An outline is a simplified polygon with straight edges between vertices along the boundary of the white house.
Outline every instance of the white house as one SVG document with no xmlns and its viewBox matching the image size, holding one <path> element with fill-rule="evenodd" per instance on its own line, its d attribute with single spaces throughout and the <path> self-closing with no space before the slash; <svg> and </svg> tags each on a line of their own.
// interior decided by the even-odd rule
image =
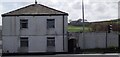
<svg viewBox="0 0 120 57">
<path fill-rule="evenodd" d="M 68 41 L 67 36 L 67 20 L 68 14 L 64 12 L 48 7 L 40 4 L 34 3 L 36 4 L 32 4 L 16 10 L 3 14 L 2 15 L 2 24 L 3 28 L 2 26 L 3 31 L 2 32 L 3 48 L 3 53 L 16 53 L 23 52 L 27 53 L 36 52 L 67 52 L 68 50 L 67 39 Z"/>
</svg>

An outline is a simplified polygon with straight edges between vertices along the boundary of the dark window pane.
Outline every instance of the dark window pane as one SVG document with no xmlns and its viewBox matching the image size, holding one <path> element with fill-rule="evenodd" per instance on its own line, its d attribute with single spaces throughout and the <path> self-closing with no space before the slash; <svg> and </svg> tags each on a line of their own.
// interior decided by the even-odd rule
<svg viewBox="0 0 120 57">
<path fill-rule="evenodd" d="M 28 41 L 21 41 L 21 47 L 28 47 Z"/>
<path fill-rule="evenodd" d="M 47 19 L 47 28 L 55 28 L 55 20 L 53 19 Z"/>
<path fill-rule="evenodd" d="M 28 47 L 28 37 L 21 37 L 20 40 L 20 46 L 23 47 Z"/>
<path fill-rule="evenodd" d="M 26 20 L 20 20 L 20 28 L 28 28 L 28 20 L 24 19 Z"/>
<path fill-rule="evenodd" d="M 55 46 L 55 37 L 48 37 L 47 40 L 47 46 Z"/>
</svg>

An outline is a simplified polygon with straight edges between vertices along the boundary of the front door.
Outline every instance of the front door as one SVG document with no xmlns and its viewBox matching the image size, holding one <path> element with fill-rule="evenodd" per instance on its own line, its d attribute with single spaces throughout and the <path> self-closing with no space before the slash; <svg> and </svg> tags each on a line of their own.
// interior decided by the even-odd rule
<svg viewBox="0 0 120 57">
<path fill-rule="evenodd" d="M 47 52 L 55 52 L 55 37 L 47 37 Z"/>
<path fill-rule="evenodd" d="M 70 53 L 72 53 L 76 50 L 74 50 L 76 47 L 76 39 L 69 39 L 68 42 L 68 52 Z"/>
</svg>

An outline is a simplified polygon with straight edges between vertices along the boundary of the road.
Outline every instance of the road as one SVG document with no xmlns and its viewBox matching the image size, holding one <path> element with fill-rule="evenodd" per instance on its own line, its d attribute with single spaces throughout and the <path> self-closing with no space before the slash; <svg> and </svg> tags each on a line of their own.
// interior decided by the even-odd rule
<svg viewBox="0 0 120 57">
<path fill-rule="evenodd" d="M 120 57 L 120 55 L 118 54 L 59 54 L 55 55 L 44 55 L 34 56 L 36 55 L 32 56 L 1 56 L 4 57 Z"/>
</svg>

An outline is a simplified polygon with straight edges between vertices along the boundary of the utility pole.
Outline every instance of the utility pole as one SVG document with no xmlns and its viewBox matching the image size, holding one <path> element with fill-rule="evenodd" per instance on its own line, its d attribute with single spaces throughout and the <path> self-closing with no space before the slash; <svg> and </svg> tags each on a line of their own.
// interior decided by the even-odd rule
<svg viewBox="0 0 120 57">
<path fill-rule="evenodd" d="M 37 0 L 35 0 L 35 4 L 37 4 Z"/>
<path fill-rule="evenodd" d="M 82 13 L 83 23 L 83 46 L 85 49 L 85 37 L 84 32 L 85 28 L 84 27 L 85 27 L 84 20 L 84 1 L 82 0 Z"/>
</svg>

